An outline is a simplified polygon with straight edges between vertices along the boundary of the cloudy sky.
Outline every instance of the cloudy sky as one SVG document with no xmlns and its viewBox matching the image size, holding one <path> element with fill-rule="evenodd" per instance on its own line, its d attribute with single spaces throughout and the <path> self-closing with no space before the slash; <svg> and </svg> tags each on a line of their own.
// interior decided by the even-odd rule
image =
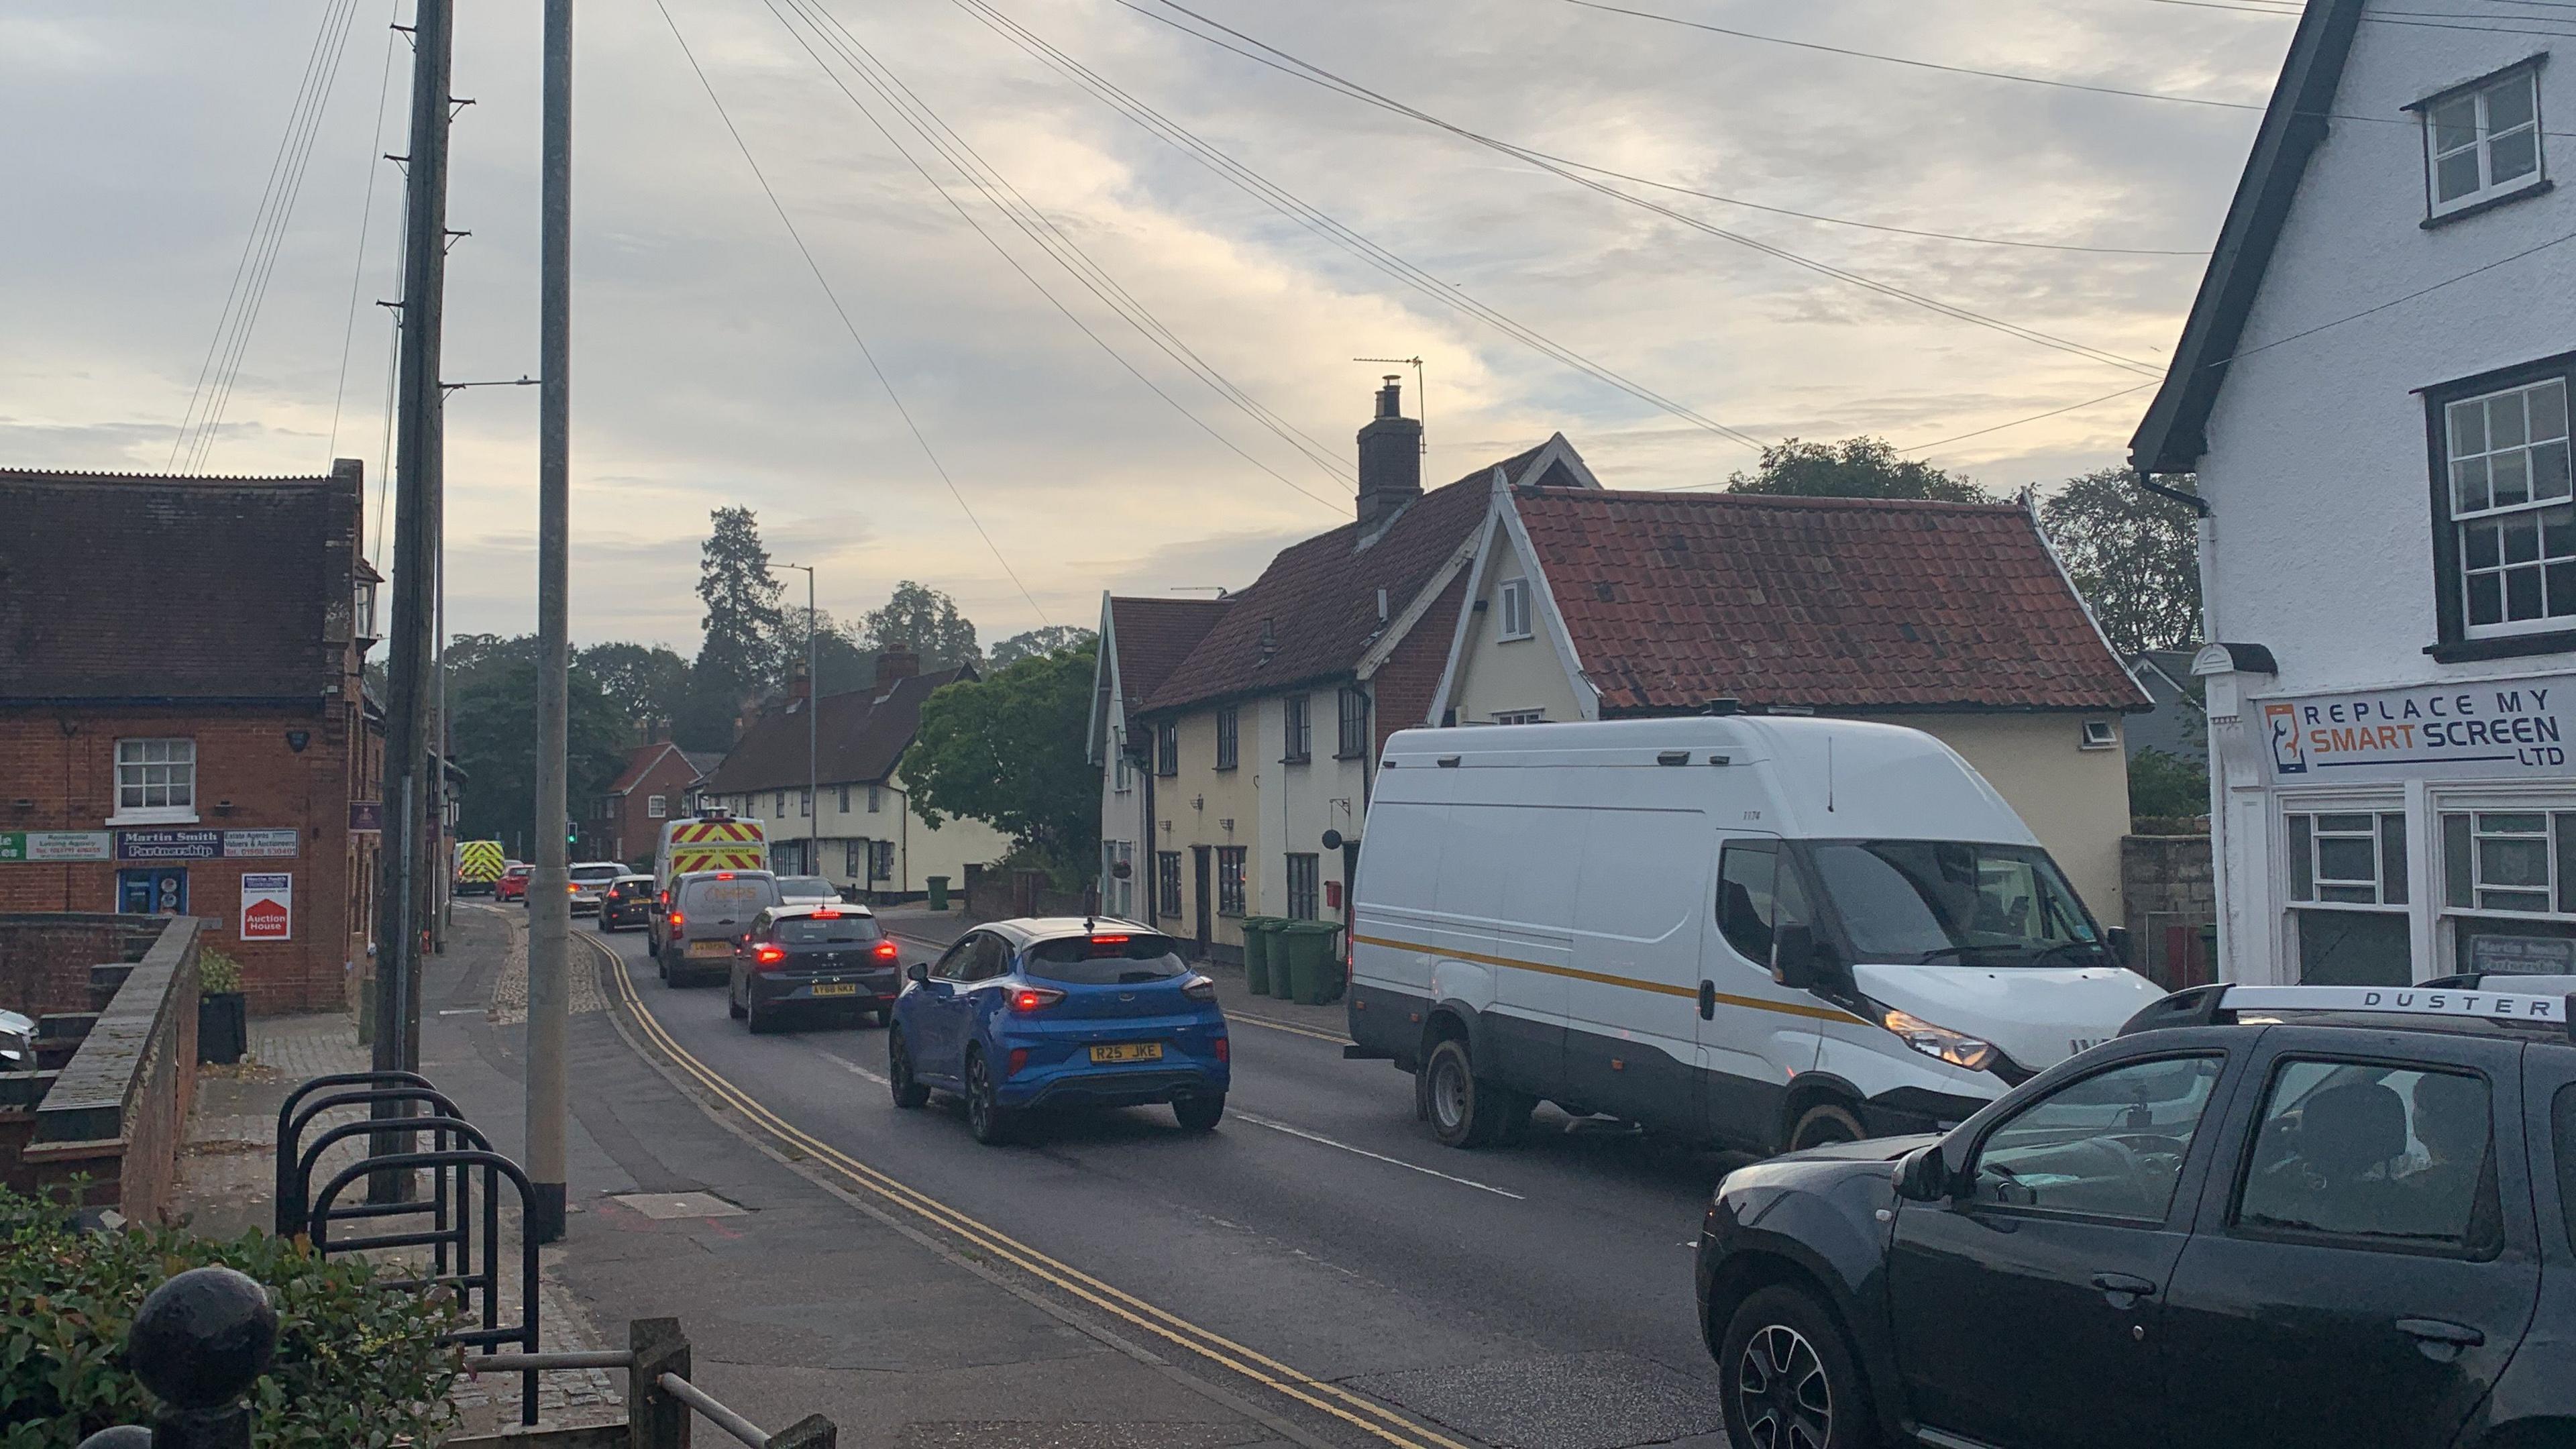
<svg viewBox="0 0 2576 1449">
<path fill-rule="evenodd" d="M 1758 41 L 1555 0 L 1183 0 L 1197 14 L 1443 123 L 1591 167 L 1781 210 L 1766 211 L 1578 171 L 1679 215 L 1652 211 L 1184 33 L 1208 27 L 1160 0 L 663 0 L 583 4 L 575 76 L 574 637 L 696 643 L 695 558 L 712 506 L 755 507 L 774 555 L 821 566 L 823 606 L 855 615 L 908 576 L 952 592 L 990 640 L 1043 622 L 1091 624 L 1100 594 L 1248 583 L 1279 544 L 1347 518 L 1352 442 L 1381 368 L 1355 356 L 1426 359 L 1430 477 L 1446 481 L 1562 430 L 1611 487 L 1711 487 L 1754 459 L 1750 446 L 1577 369 L 1568 355 L 1748 438 L 1878 436 L 2002 488 L 2116 463 L 2148 391 L 1949 444 L 1946 440 L 2144 384 L 2169 353 L 2251 137 L 2257 112 L 2030 85 Z M 354 3 L 292 212 L 202 467 L 222 473 L 312 472 L 349 455 L 380 479 L 400 188 L 409 47 L 388 32 L 395 0 L 12 0 L 0 17 L 0 463 L 149 470 L 170 466 L 318 33 Z M 2143 0 L 1617 0 L 1623 6 L 1788 40 L 2100 86 L 2259 106 L 2293 27 L 2290 15 Z M 453 382 L 517 377 L 536 368 L 538 6 L 528 0 L 459 0 L 451 206 L 445 375 Z M 520 633 L 533 621 L 535 389 L 459 392 L 447 410 L 452 628 Z M 848 62 L 861 46 L 924 126 L 1007 181 L 1092 287 L 995 209 Z M 955 487 L 952 494 L 896 411 L 693 73 L 682 38 Z M 1075 66 L 1225 158 L 1193 155 L 1077 84 Z M 1278 422 L 1273 433 L 1170 355 L 1196 359 Z M 1782 210 L 1888 227 L 2080 250 L 1932 238 L 1781 215 Z M 1947 316 L 1791 256 L 2017 329 Z M 1101 298 L 1132 298 L 1143 329 Z"/>
</svg>

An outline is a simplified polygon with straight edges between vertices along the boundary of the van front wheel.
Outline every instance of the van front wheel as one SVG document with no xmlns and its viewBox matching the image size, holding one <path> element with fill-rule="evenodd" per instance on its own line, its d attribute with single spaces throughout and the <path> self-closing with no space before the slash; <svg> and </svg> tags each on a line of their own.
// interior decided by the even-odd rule
<svg viewBox="0 0 2576 1449">
<path fill-rule="evenodd" d="M 1422 1095 L 1435 1136 L 1446 1146 L 1469 1149 L 1490 1146 L 1511 1136 L 1515 1127 L 1526 1122 L 1532 1105 L 1528 1099 L 1494 1082 L 1476 1077 L 1467 1043 L 1454 1038 L 1442 1041 L 1434 1048 L 1422 1069 Z"/>
<path fill-rule="evenodd" d="M 1787 1150 L 1796 1151 L 1833 1144 L 1859 1141 L 1867 1136 L 1866 1130 L 1851 1107 L 1842 1102 L 1829 1100 L 1810 1105 L 1801 1112 L 1792 1126 L 1788 1137 Z"/>
</svg>

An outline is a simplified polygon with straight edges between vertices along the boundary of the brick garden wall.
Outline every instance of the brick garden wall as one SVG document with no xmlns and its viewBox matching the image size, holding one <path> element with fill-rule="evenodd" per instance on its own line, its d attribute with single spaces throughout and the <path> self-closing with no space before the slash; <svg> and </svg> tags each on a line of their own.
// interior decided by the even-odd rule
<svg viewBox="0 0 2576 1449">
<path fill-rule="evenodd" d="M 105 913 L 66 914 L 0 914 L 0 1007 L 35 1017 L 57 1012 L 84 1012 L 93 1010 L 89 966 L 137 959 L 166 923 L 156 918 Z"/>
<path fill-rule="evenodd" d="M 2167 988 L 2207 983 L 2215 978 L 2200 940 L 2201 928 L 2216 921 L 2216 903 L 2211 837 L 2204 833 L 2183 835 L 2130 835 L 2121 840 L 2121 877 L 2126 926 L 2131 935 L 2131 966 Z"/>
</svg>

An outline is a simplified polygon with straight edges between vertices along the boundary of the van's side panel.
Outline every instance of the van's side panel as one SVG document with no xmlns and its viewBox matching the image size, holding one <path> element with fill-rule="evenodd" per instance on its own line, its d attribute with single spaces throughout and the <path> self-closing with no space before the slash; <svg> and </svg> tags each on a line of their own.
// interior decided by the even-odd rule
<svg viewBox="0 0 2576 1449">
<path fill-rule="evenodd" d="M 1354 885 L 1350 1032 L 1358 1047 L 1408 1064 L 1415 1059 L 1431 987 L 1433 954 L 1426 943 L 1439 868 L 1446 841 L 1447 806 L 1423 801 L 1411 776 L 1388 771 L 1369 811 Z"/>
<path fill-rule="evenodd" d="M 1696 1028 L 1700 903 L 1713 887 L 1714 839 L 1705 814 L 1686 793 L 1689 780 L 1662 768 L 1609 767 L 1579 771 L 1593 800 L 1575 915 L 1576 968 L 1586 974 L 1568 983 L 1567 1091 L 1578 1105 L 1658 1128 L 1693 1135 L 1699 1129 Z"/>
</svg>

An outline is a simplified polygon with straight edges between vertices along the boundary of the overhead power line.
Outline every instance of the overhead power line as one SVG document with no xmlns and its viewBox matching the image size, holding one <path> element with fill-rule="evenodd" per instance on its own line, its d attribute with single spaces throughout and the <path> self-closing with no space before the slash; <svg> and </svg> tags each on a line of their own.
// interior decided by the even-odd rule
<svg viewBox="0 0 2576 1449">
<path fill-rule="evenodd" d="M 1134 0 L 1116 0 L 1120 5 L 1201 40 L 1344 95 L 1385 108 L 1505 154 L 1615 200 L 1653 212 L 1688 227 L 1859 288 L 2042 346 L 2133 372 L 2153 374 L 2162 370 L 2151 364 L 2031 328 L 1890 284 L 1725 228 L 1579 174 L 1538 155 L 1482 135 L 1385 96 L 1170 0 L 1157 0 L 1160 5 L 1277 58 L 1275 63 L 1146 9 Z"/>
<path fill-rule="evenodd" d="M 336 452 L 336 442 L 344 398 L 354 326 L 372 220 L 372 199 L 380 169 L 386 164 L 382 156 L 382 132 L 396 37 L 400 0 L 392 0 L 389 10 L 385 56 L 380 75 L 380 86 L 376 118 L 367 155 L 368 177 L 352 271 L 352 277 L 329 436 L 325 458 Z"/>
<path fill-rule="evenodd" d="M 654 0 L 694 74 L 800 254 L 911 435 L 993 557 L 1043 623 L 1051 622 L 973 511 L 903 401 L 786 210 L 686 40 L 664 0 Z"/>
<path fill-rule="evenodd" d="M 2532 34 L 2576 39 L 2576 31 L 2535 29 L 2508 24 L 2456 23 L 2461 22 L 2527 21 L 2542 23 L 2562 17 L 2440 11 L 2375 10 L 2366 12 L 2358 18 L 2367 23 L 2484 33 Z M 2304 4 L 2278 5 L 2246 0 L 2150 0 L 2154 3 L 2295 18 L 2304 13 Z M 2542 3 L 2542 0 L 2519 0 L 2519 3 Z"/>
<path fill-rule="evenodd" d="M 1498 330 L 1555 361 L 1695 426 L 1759 449 L 1763 440 L 1693 410 L 1550 338 L 1479 301 L 1311 205 L 1102 76 L 983 0 L 959 0 L 961 7 L 1050 68 L 1071 79 L 1159 139 L 1310 232 L 1424 296 Z"/>
</svg>

